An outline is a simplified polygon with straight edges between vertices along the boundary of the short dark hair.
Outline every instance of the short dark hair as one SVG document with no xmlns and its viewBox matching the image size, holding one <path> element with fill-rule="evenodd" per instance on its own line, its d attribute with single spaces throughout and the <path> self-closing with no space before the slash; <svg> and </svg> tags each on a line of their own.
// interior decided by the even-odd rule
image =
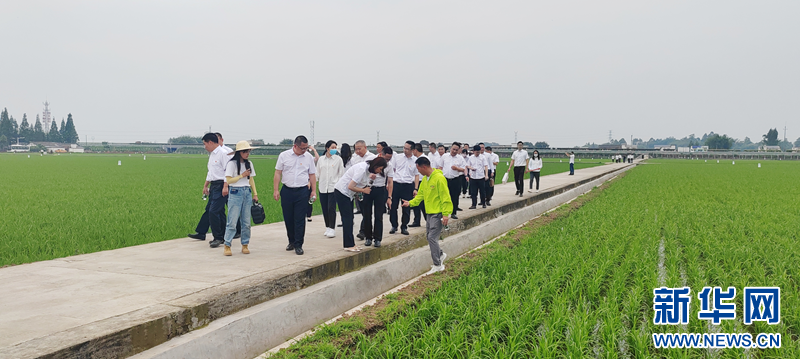
<svg viewBox="0 0 800 359">
<path fill-rule="evenodd" d="M 417 159 L 415 163 L 419 166 L 425 166 L 430 167 L 430 161 L 428 158 L 424 157 L 421 157 Z"/>
<path fill-rule="evenodd" d="M 473 147 L 473 151 L 480 151 L 480 145 L 476 145 Z"/>
<path fill-rule="evenodd" d="M 462 153 L 464 154 L 468 153 L 468 150 L 466 149 L 462 149 Z"/>
<path fill-rule="evenodd" d="M 452 143 L 451 146 L 453 146 L 454 145 L 459 147 L 459 148 L 463 145 L 459 142 L 456 141 Z"/>
<path fill-rule="evenodd" d="M 293 144 L 298 146 L 304 143 L 308 144 L 308 139 L 304 136 L 302 135 L 300 135 L 296 137 Z"/>
<path fill-rule="evenodd" d="M 427 145 L 430 147 L 437 147 L 437 146 L 436 142 L 431 142 Z"/>
<path fill-rule="evenodd" d="M 411 149 L 414 149 L 415 145 L 415 142 L 410 140 L 406 141 L 405 140 L 405 144 L 409 144 L 411 147 Z"/>
<path fill-rule="evenodd" d="M 446 147 L 442 144 L 440 144 L 436 147 L 439 148 L 444 148 Z"/>
<path fill-rule="evenodd" d="M 485 147 L 486 150 L 492 151 L 492 147 L 490 146 Z"/>
<path fill-rule="evenodd" d="M 382 153 L 385 154 L 393 154 L 393 152 L 394 152 L 392 148 L 388 146 L 384 146 L 382 149 Z"/>
<path fill-rule="evenodd" d="M 483 144 L 485 143 L 481 142 L 477 144 L 480 146 L 481 145 L 485 145 Z"/>
<path fill-rule="evenodd" d="M 380 145 L 385 148 L 390 146 L 384 141 L 381 141 L 376 144 Z"/>
<path fill-rule="evenodd" d="M 338 147 L 338 143 L 336 141 L 332 140 L 328 140 L 325 145 L 325 149 L 327 150 L 331 145 L 336 144 Z"/>
<path fill-rule="evenodd" d="M 215 132 L 215 135 L 221 138 L 224 136 L 219 132 Z"/>
<path fill-rule="evenodd" d="M 416 143 L 414 147 L 415 150 L 419 152 L 423 152 L 423 148 L 421 143 Z"/>
<path fill-rule="evenodd" d="M 523 144 L 523 142 L 522 141 L 518 141 L 517 144 Z"/>
<path fill-rule="evenodd" d="M 207 133 L 202 137 L 203 142 L 208 142 L 219 143 L 218 136 L 214 133 Z"/>
</svg>

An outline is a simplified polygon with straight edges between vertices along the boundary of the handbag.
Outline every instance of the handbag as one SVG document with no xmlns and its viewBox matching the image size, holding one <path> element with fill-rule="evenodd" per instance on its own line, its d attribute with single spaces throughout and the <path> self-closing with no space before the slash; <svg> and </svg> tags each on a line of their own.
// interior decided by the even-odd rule
<svg viewBox="0 0 800 359">
<path fill-rule="evenodd" d="M 260 224 L 264 222 L 265 220 L 265 212 L 263 206 L 259 202 L 254 200 L 252 205 L 251 208 L 251 215 L 252 219 L 255 224 Z"/>
<path fill-rule="evenodd" d="M 502 183 L 505 184 L 508 182 L 509 173 L 507 171 L 502 178 Z"/>
</svg>

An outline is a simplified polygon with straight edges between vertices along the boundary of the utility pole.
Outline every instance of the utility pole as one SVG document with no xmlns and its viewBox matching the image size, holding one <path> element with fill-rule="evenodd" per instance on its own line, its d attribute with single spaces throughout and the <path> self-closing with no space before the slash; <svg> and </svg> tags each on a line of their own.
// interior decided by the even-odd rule
<svg viewBox="0 0 800 359">
<path fill-rule="evenodd" d="M 609 132 L 608 143 L 611 143 L 613 139 L 612 135 L 612 131 L 610 129 Z"/>
<path fill-rule="evenodd" d="M 316 144 L 314 137 L 314 131 L 315 121 L 310 121 L 310 142 L 312 145 L 313 147 L 313 144 Z"/>
<path fill-rule="evenodd" d="M 787 133 L 786 135 L 787 128 L 785 124 L 784 131 L 784 142 L 787 142 Z"/>
</svg>

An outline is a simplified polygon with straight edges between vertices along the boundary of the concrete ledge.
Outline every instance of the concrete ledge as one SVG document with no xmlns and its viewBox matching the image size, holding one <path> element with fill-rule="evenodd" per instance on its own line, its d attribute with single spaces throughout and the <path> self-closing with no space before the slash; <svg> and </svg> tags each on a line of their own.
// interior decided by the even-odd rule
<svg viewBox="0 0 800 359">
<path fill-rule="evenodd" d="M 196 330 L 134 356 L 138 359 L 207 358 L 253 358 L 282 343 L 374 297 L 427 271 L 430 267 L 430 253 L 427 247 L 427 240 L 423 239 L 425 247 L 419 248 L 420 239 L 409 238 L 404 247 L 416 247 L 403 253 L 390 249 L 392 257 L 373 264 L 365 265 L 354 272 L 349 265 L 336 267 L 350 272 L 219 319 L 204 328 Z M 458 229 L 452 227 L 442 245 L 443 250 L 453 257 L 463 254 L 549 210 L 573 199 L 632 167 L 625 167 L 618 170 L 558 188 L 547 193 L 503 206 L 461 222 Z M 374 257 L 362 252 L 353 263 L 371 263 Z"/>
</svg>

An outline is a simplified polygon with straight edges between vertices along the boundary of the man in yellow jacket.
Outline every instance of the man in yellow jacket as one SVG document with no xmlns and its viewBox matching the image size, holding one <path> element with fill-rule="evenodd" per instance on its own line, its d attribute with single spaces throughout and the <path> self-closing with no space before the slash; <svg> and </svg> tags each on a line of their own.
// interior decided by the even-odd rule
<svg viewBox="0 0 800 359">
<path fill-rule="evenodd" d="M 443 263 L 446 257 L 446 253 L 442 252 L 438 243 L 442 228 L 448 224 L 449 218 L 453 211 L 453 207 L 446 179 L 441 170 L 432 168 L 428 158 L 423 157 L 416 160 L 416 168 L 423 177 L 420 182 L 419 189 L 415 197 L 409 201 L 403 200 L 402 206 L 407 207 L 414 207 L 419 205 L 423 200 L 425 201 L 426 217 L 427 222 L 426 227 L 427 239 L 429 243 L 433 265 L 428 274 L 443 271 L 445 268 Z"/>
</svg>

